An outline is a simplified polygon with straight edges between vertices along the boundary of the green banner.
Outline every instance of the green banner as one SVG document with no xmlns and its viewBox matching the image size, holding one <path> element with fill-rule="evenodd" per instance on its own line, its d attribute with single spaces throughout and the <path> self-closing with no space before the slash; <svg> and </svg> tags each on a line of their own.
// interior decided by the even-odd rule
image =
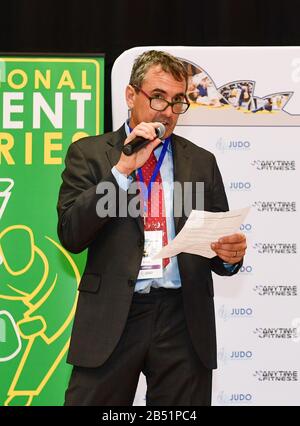
<svg viewBox="0 0 300 426">
<path fill-rule="evenodd" d="M 66 152 L 70 143 L 84 136 L 103 133 L 103 109 L 104 57 L 78 56 L 74 57 L 26 56 L 4 56 L 0 58 L 0 357 L 0 405 L 62 405 L 71 369 L 65 362 L 77 299 L 77 288 L 85 259 L 85 254 L 71 255 L 60 244 L 56 233 L 57 219 L 56 206 Z"/>
</svg>

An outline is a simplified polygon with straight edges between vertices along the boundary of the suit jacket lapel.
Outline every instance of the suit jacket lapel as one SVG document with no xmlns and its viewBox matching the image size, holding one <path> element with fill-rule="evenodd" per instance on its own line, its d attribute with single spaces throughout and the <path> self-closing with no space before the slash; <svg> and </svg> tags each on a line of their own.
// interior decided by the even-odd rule
<svg viewBox="0 0 300 426">
<path fill-rule="evenodd" d="M 125 125 L 124 125 L 115 132 L 112 133 L 112 137 L 107 142 L 109 148 L 106 152 L 107 157 L 109 162 L 110 162 L 111 168 L 116 165 L 120 157 L 123 145 L 126 138 Z M 138 216 L 135 221 L 139 229 L 142 234 L 144 233 L 144 226 L 142 217 Z M 128 202 L 136 195 L 134 194 L 128 196 Z M 134 172 L 132 176 L 136 180 L 135 173 Z"/>
<path fill-rule="evenodd" d="M 108 149 L 106 152 L 109 161 L 111 166 L 112 167 L 116 165 L 120 157 L 123 144 L 123 143 L 126 138 L 125 126 L 124 125 L 116 131 L 111 134 L 111 138 L 106 141 L 108 145 Z"/>
</svg>

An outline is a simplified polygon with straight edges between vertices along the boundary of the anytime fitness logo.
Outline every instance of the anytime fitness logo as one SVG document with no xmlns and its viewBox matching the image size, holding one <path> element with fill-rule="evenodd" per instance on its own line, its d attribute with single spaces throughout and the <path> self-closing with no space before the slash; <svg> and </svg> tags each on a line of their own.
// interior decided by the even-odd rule
<svg viewBox="0 0 300 426">
<path fill-rule="evenodd" d="M 294 201 L 256 201 L 251 205 L 259 212 L 278 212 L 282 213 L 289 212 L 296 212 L 296 202 Z"/>
<path fill-rule="evenodd" d="M 263 382 L 297 382 L 298 380 L 298 371 L 296 370 L 257 370 L 253 375 L 258 381 Z"/>
<path fill-rule="evenodd" d="M 255 243 L 253 247 L 259 254 L 297 254 L 297 244 L 295 243 Z"/>
<path fill-rule="evenodd" d="M 253 289 L 256 294 L 260 296 L 280 296 L 278 297 L 285 296 L 298 296 L 298 287 L 295 285 L 256 285 Z"/>
<path fill-rule="evenodd" d="M 295 171 L 296 169 L 296 164 L 295 160 L 288 161 L 286 160 L 255 160 L 251 162 L 251 165 L 254 166 L 257 170 L 262 171 Z"/>
<path fill-rule="evenodd" d="M 287 339 L 285 340 L 293 339 L 297 339 L 298 337 L 298 329 L 295 327 L 283 327 L 281 328 L 256 328 L 253 332 L 258 338 L 265 339 L 272 339 L 270 340 L 277 339 Z"/>
</svg>

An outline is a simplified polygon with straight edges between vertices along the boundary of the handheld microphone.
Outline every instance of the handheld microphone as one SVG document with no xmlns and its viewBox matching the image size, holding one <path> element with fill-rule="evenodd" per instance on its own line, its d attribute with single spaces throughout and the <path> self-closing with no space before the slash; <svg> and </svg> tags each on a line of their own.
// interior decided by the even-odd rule
<svg viewBox="0 0 300 426">
<path fill-rule="evenodd" d="M 131 141 L 125 145 L 124 145 L 122 150 L 125 155 L 129 156 L 136 152 L 137 152 L 144 147 L 151 141 L 149 140 L 138 136 Z M 155 132 L 157 137 L 161 139 L 164 135 L 166 130 L 164 124 L 160 123 L 159 127 L 155 128 Z"/>
</svg>

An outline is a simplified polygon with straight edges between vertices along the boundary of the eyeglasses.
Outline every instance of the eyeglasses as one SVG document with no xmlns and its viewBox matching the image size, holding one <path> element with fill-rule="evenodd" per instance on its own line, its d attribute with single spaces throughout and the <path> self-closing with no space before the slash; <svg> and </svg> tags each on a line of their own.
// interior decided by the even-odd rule
<svg viewBox="0 0 300 426">
<path fill-rule="evenodd" d="M 150 100 L 150 108 L 157 111 L 165 111 L 170 105 L 174 114 L 181 114 L 185 113 L 188 109 L 191 103 L 178 101 L 170 102 L 163 98 L 153 97 L 150 96 L 144 91 L 140 88 L 134 85 L 131 85 L 138 91 L 139 91 Z"/>
</svg>

